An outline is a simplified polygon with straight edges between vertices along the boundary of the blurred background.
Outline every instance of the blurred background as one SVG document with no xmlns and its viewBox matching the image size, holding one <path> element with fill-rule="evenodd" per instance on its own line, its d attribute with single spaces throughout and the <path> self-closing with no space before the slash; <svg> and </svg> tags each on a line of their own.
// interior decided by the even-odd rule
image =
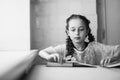
<svg viewBox="0 0 120 80">
<path fill-rule="evenodd" d="M 1 78 L 1 74 L 3 75 L 4 72 L 8 74 L 2 77 L 7 78 L 9 79 L 5 79 L 3 80 L 7 80 L 11 79 L 9 77 L 13 78 L 18 76 L 27 69 L 28 69 L 31 64 L 30 65 L 27 63 L 32 63 L 31 59 L 32 60 L 35 59 L 35 63 L 34 64 L 42 63 L 41 59 L 40 58 L 35 51 L 35 53 L 25 52 L 24 54 L 24 51 L 29 51 L 33 49 L 40 49 L 40 50 L 50 46 L 56 46 L 56 45 L 65 43 L 66 37 L 65 29 L 66 23 L 66 19 L 72 14 L 80 14 L 86 16 L 91 22 L 90 26 L 92 30 L 92 34 L 95 36 L 95 40 L 102 43 L 112 45 L 120 44 L 120 15 L 120 0 L 0 0 L 0 55 L 1 59 L 0 66 L 1 71 L 0 76 L 0 80 Z M 9 68 L 10 72 L 8 73 L 6 72 Z M 35 54 L 33 55 L 31 57 L 31 54 Z"/>
<path fill-rule="evenodd" d="M 120 22 L 120 14 L 119 16 L 120 10 L 120 0 L 31 0 L 30 5 L 30 21 L 31 39 L 31 49 L 41 49 L 45 48 L 49 46 L 54 46 L 60 44 L 65 43 L 66 37 L 65 29 L 66 23 L 66 19 L 72 14 L 80 14 L 86 16 L 91 22 L 90 26 L 92 30 L 92 33 L 95 37 L 96 41 L 106 44 L 114 45 L 120 43 L 119 38 L 120 40 L 120 35 L 119 37 L 120 31 L 119 33 L 120 27 L 119 28 Z"/>
<path fill-rule="evenodd" d="M 61 44 L 65 42 L 66 38 L 65 28 L 66 22 L 65 22 L 68 17 L 72 14 L 81 14 L 87 17 L 91 22 L 90 26 L 92 30 L 92 32 L 95 37 L 96 41 L 106 44 L 114 45 L 119 44 L 120 44 L 120 35 L 119 37 L 120 31 L 120 26 L 119 28 L 120 22 L 120 0 L 0 0 L 0 50 L 24 50 L 37 49 L 41 49 L 45 48 L 49 46 Z"/>
<path fill-rule="evenodd" d="M 65 43 L 66 37 L 65 28 L 66 24 L 66 20 L 70 15 L 75 14 L 80 14 L 86 16 L 91 22 L 90 27 L 92 28 L 92 32 L 97 40 L 97 32 L 96 34 L 97 27 L 97 22 L 96 5 L 96 0 L 31 0 L 30 8 L 31 12 L 30 16 L 31 26 L 30 25 L 31 31 L 31 46 L 32 50 L 34 48 L 41 49 L 45 48 L 49 46 L 54 46 L 60 44 Z"/>
</svg>

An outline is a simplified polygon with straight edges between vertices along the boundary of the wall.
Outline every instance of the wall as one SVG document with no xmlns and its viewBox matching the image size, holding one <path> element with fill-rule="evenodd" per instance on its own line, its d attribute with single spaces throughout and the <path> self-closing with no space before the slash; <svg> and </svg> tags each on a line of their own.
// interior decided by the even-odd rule
<svg viewBox="0 0 120 80">
<path fill-rule="evenodd" d="M 30 3 L 29 5 L 29 0 L 0 0 L 0 50 L 29 50 L 30 48 L 30 26 L 29 17 L 30 19 L 29 11 Z"/>
<path fill-rule="evenodd" d="M 106 16 L 107 30 L 106 29 L 107 33 L 107 44 L 116 45 L 116 44 L 120 44 L 120 0 L 106 0 Z"/>
<path fill-rule="evenodd" d="M 99 42 L 106 44 L 113 45 L 120 44 L 120 35 L 119 37 L 120 31 L 119 33 L 120 29 L 120 14 L 119 16 L 120 12 L 120 8 L 119 10 L 120 6 L 120 0 L 97 0 L 97 7 L 98 23 L 98 34 L 97 38 Z"/>
<path fill-rule="evenodd" d="M 66 18 L 67 18 L 72 14 L 81 14 L 86 16 L 91 22 L 90 27 L 92 28 L 92 32 L 96 38 L 97 33 L 96 32 L 97 28 L 97 24 L 96 9 L 96 0 L 31 0 L 31 20 L 31 47 L 32 49 L 37 48 L 42 49 L 49 46 L 54 45 L 52 46 L 64 43 L 66 38 L 65 28 L 66 22 L 65 24 Z"/>
<path fill-rule="evenodd" d="M 98 37 L 97 35 L 97 41 L 105 44 L 107 43 L 107 34 L 106 29 L 107 31 L 106 24 L 106 1 L 104 0 L 96 0 L 96 6 L 97 10 L 96 8 L 97 12 L 97 17 L 98 21 L 97 19 L 98 23 L 97 33 Z"/>
</svg>

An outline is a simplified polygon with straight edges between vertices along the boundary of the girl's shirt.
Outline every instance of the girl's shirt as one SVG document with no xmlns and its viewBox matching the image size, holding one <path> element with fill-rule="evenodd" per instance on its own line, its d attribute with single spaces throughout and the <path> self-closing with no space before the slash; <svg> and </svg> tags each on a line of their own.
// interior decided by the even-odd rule
<svg viewBox="0 0 120 80">
<path fill-rule="evenodd" d="M 86 47 L 84 51 L 78 51 L 78 50 L 74 48 L 74 52 L 73 57 L 71 55 L 67 56 L 66 57 L 67 52 L 66 48 L 66 44 L 55 46 L 57 47 L 49 47 L 43 50 L 50 54 L 57 53 L 59 54 L 60 58 L 59 62 L 60 61 L 62 60 L 69 61 L 77 61 L 83 63 L 91 64 L 95 65 L 99 65 L 102 59 L 109 58 L 111 58 L 111 62 L 113 62 L 120 61 L 120 46 L 118 45 L 114 45 L 116 46 L 102 44 L 98 42 L 93 41 L 95 42 L 90 42 L 87 47 Z"/>
</svg>

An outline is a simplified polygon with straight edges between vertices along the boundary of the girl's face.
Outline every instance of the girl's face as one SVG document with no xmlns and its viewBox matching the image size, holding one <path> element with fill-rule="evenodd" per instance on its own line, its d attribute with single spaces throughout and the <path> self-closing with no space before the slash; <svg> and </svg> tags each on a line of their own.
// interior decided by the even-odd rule
<svg viewBox="0 0 120 80">
<path fill-rule="evenodd" d="M 68 23 L 68 24 L 69 27 L 67 31 L 68 37 L 69 35 L 73 43 L 79 43 L 84 42 L 86 37 L 88 33 L 88 31 L 86 27 L 86 25 L 82 19 L 71 19 Z"/>
</svg>

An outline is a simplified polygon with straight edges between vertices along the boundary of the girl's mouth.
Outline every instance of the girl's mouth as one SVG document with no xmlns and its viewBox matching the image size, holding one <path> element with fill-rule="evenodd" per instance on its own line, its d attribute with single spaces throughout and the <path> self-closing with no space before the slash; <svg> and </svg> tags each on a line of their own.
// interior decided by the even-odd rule
<svg viewBox="0 0 120 80">
<path fill-rule="evenodd" d="M 75 37 L 75 39 L 80 39 L 80 37 Z"/>
</svg>

